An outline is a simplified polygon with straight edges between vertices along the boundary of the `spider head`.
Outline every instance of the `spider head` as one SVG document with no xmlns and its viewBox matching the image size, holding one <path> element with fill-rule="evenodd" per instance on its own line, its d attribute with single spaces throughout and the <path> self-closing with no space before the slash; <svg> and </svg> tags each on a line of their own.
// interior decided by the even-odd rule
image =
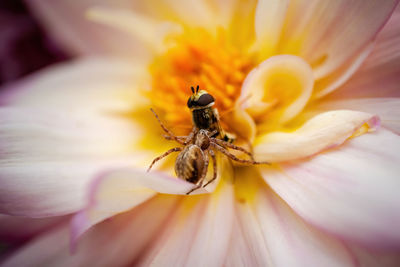
<svg viewBox="0 0 400 267">
<path fill-rule="evenodd" d="M 209 131 L 202 129 L 200 129 L 196 136 L 195 145 L 199 146 L 202 150 L 206 150 L 210 145 Z"/>
</svg>

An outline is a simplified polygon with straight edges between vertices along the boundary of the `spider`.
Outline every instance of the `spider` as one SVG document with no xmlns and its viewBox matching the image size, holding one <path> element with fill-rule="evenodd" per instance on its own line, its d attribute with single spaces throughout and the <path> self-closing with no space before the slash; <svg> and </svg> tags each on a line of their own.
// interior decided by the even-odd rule
<svg viewBox="0 0 400 267">
<path fill-rule="evenodd" d="M 173 140 L 184 146 L 170 149 L 158 157 L 153 160 L 147 171 L 149 172 L 155 163 L 165 157 L 174 152 L 180 152 L 175 163 L 175 172 L 178 178 L 185 180 L 195 185 L 187 194 L 189 194 L 195 190 L 206 186 L 212 182 L 217 178 L 217 164 L 215 152 L 214 150 L 221 152 L 232 160 L 246 164 L 270 164 L 267 162 L 260 162 L 256 161 L 252 158 L 252 154 L 243 148 L 223 140 L 213 137 L 217 133 L 217 129 L 211 132 L 205 129 L 195 129 L 189 136 L 176 136 L 168 129 L 163 124 L 153 109 L 151 109 L 163 130 L 168 134 L 163 136 L 168 140 Z M 238 158 L 227 150 L 226 147 L 241 151 L 250 156 L 251 160 L 241 159 Z M 209 156 L 211 156 L 213 165 L 213 177 L 209 181 L 205 182 L 205 178 L 207 173 L 209 162 Z"/>
</svg>

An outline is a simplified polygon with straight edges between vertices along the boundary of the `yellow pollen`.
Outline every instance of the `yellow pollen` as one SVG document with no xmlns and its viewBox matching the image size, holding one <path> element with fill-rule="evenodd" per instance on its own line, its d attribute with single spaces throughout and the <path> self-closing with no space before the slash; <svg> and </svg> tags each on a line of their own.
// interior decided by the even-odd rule
<svg viewBox="0 0 400 267">
<path fill-rule="evenodd" d="M 222 30 L 215 37 L 205 31 L 199 29 L 194 31 L 188 32 L 176 38 L 174 45 L 164 54 L 157 57 L 150 66 L 150 71 L 152 75 L 152 89 L 149 93 L 149 99 L 151 99 L 153 107 L 159 112 L 166 124 L 172 127 L 176 134 L 186 134 L 191 130 L 192 126 L 190 110 L 186 107 L 187 101 L 191 94 L 190 87 L 199 85 L 201 89 L 205 90 L 215 98 L 215 106 L 219 111 L 221 119 L 221 123 L 225 130 L 229 131 L 229 126 L 224 119 L 233 108 L 235 103 L 239 96 L 242 84 L 248 72 L 254 67 L 255 63 L 249 56 L 243 54 L 228 42 Z"/>
</svg>

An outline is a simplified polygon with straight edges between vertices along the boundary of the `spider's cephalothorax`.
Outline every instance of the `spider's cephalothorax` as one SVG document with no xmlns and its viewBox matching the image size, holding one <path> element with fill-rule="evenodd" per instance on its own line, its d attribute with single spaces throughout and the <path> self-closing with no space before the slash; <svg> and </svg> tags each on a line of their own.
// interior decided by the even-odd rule
<svg viewBox="0 0 400 267">
<path fill-rule="evenodd" d="M 246 164 L 269 164 L 266 162 L 259 162 L 252 159 L 252 154 L 243 148 L 239 147 L 215 137 L 217 133 L 217 130 L 211 131 L 204 129 L 195 129 L 189 136 L 176 136 L 162 124 L 156 113 L 152 110 L 163 130 L 168 134 L 164 136 L 167 140 L 174 140 L 183 146 L 170 149 L 160 156 L 154 159 L 148 169 L 148 172 L 156 162 L 174 152 L 180 152 L 175 163 L 175 172 L 178 178 L 185 180 L 196 185 L 186 194 L 188 194 L 197 189 L 206 186 L 217 178 L 217 163 L 214 149 L 222 153 L 235 161 Z M 226 147 L 241 151 L 250 156 L 251 160 L 239 159 L 228 151 Z M 213 164 L 213 177 L 205 183 L 205 180 L 209 163 L 209 156 L 211 156 Z"/>
<path fill-rule="evenodd" d="M 191 111 L 192 115 L 192 119 L 194 126 L 198 129 L 204 129 L 210 132 L 216 132 L 214 137 L 218 137 L 225 141 L 232 142 L 234 141 L 234 137 L 224 132 L 220 125 L 219 121 L 219 117 L 217 109 L 213 107 L 215 103 L 214 97 L 210 94 L 203 90 L 199 90 L 199 86 L 198 84 L 195 90 L 193 86 L 192 88 L 191 86 L 192 94 L 188 100 L 187 105 Z"/>
</svg>

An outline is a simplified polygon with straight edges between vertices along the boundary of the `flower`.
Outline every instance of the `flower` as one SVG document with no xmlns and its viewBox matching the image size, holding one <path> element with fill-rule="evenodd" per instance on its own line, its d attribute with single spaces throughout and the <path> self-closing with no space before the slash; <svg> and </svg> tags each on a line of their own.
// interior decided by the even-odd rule
<svg viewBox="0 0 400 267">
<path fill-rule="evenodd" d="M 400 146 L 398 116 L 398 28 L 399 15 L 396 11 L 380 34 L 376 37 L 395 9 L 398 1 L 198 1 L 124 2 L 92 6 L 94 1 L 77 2 L 36 0 L 29 3 L 60 42 L 79 55 L 75 61 L 49 69 L 4 90 L 0 96 L 0 161 L 0 210 L 4 227 L 19 238 L 32 234 L 35 238 L 4 260 L 5 266 L 28 265 L 72 265 L 253 266 L 330 266 L 398 264 L 400 210 L 398 152 Z M 158 111 L 166 125 L 177 134 L 185 134 L 191 129 L 190 114 L 185 103 L 190 94 L 189 87 L 197 83 L 215 96 L 223 128 L 236 135 L 238 144 L 253 143 L 255 159 L 271 161 L 271 166 L 245 166 L 233 164 L 220 154 L 218 160 L 218 181 L 190 196 L 184 194 L 194 186 L 173 176 L 173 157 L 159 164 L 159 171 L 145 172 L 152 159 L 176 144 L 163 140 L 162 131 L 150 111 L 150 106 Z M 83 14 L 93 22 L 85 22 Z"/>
</svg>

